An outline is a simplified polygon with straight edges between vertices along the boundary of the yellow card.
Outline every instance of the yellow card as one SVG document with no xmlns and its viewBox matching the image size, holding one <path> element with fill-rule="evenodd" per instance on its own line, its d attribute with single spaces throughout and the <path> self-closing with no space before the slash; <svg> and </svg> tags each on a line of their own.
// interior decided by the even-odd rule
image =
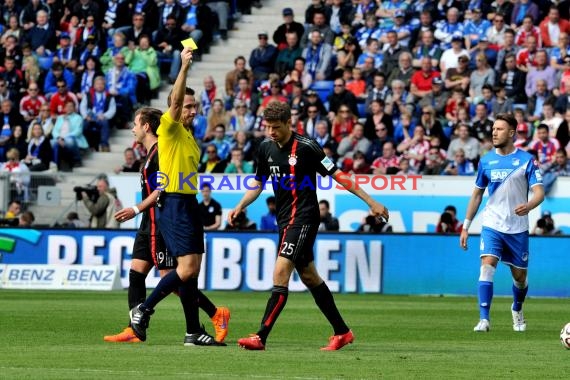
<svg viewBox="0 0 570 380">
<path fill-rule="evenodd" d="M 188 39 L 182 41 L 181 44 L 182 44 L 184 48 L 189 48 L 194 51 L 198 49 L 198 47 L 195 42 L 192 38 L 188 38 Z"/>
</svg>

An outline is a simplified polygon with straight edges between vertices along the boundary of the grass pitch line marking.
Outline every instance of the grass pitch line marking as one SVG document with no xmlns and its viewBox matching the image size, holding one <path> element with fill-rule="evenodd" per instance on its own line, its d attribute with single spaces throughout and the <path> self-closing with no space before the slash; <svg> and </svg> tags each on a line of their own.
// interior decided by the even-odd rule
<svg viewBox="0 0 570 380">
<path fill-rule="evenodd" d="M 52 371 L 66 371 L 82 373 L 82 372 L 89 373 L 123 374 L 134 374 L 151 375 L 151 373 L 147 373 L 143 371 L 127 370 L 94 369 L 84 368 L 42 367 L 29 367 L 25 368 L 21 367 L 12 367 L 0 366 L 0 370 L 27 371 L 33 370 Z M 307 380 L 319 380 L 324 378 L 312 377 L 299 377 L 295 376 L 277 377 L 274 375 L 269 375 L 265 376 L 261 375 L 247 374 L 247 378 L 266 379 L 284 379 Z M 223 376 L 226 378 L 243 378 L 243 375 L 239 375 L 225 374 L 221 375 L 218 373 L 208 373 L 200 372 L 200 377 L 218 377 Z M 174 372 L 172 373 L 163 373 L 163 375 L 171 375 L 176 376 L 183 375 L 185 376 L 196 375 L 196 372 Z"/>
</svg>

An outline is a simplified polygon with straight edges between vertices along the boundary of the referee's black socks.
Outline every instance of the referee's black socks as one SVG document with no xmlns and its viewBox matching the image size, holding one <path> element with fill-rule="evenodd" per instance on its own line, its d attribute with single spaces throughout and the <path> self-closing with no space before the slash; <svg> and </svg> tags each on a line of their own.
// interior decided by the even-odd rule
<svg viewBox="0 0 570 380">
<path fill-rule="evenodd" d="M 146 298 L 146 285 L 145 283 L 146 275 L 131 269 L 129 272 L 129 277 L 128 300 L 129 310 L 140 304 L 144 302 Z"/>
</svg>

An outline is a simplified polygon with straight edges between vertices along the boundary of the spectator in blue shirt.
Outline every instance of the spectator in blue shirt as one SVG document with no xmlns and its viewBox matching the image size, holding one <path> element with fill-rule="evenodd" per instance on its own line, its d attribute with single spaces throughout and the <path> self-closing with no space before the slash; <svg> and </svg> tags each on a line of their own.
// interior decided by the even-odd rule
<svg viewBox="0 0 570 380">
<path fill-rule="evenodd" d="M 268 209 L 268 213 L 262 216 L 260 226 L 260 231 L 265 231 L 278 232 L 278 227 L 276 217 L 277 212 L 276 211 L 276 201 L 274 196 L 269 196 L 266 201 Z"/>
</svg>

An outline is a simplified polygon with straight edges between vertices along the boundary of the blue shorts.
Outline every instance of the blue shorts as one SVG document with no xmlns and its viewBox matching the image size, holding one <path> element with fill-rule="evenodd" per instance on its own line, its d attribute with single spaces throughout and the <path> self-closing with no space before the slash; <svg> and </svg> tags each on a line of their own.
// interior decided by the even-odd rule
<svg viewBox="0 0 570 380">
<path fill-rule="evenodd" d="M 204 235 L 203 224 L 199 210 L 197 200 L 195 195 L 188 194 L 166 193 L 162 192 L 160 196 L 159 214 L 158 223 L 160 231 L 165 241 L 169 254 L 176 257 L 191 254 L 204 254 Z"/>
<path fill-rule="evenodd" d="M 529 231 L 513 234 L 509 234 L 503 233 L 483 226 L 481 233 L 480 252 L 480 256 L 492 256 L 496 257 L 504 263 L 518 268 L 525 269 L 528 267 L 529 252 Z"/>
</svg>

